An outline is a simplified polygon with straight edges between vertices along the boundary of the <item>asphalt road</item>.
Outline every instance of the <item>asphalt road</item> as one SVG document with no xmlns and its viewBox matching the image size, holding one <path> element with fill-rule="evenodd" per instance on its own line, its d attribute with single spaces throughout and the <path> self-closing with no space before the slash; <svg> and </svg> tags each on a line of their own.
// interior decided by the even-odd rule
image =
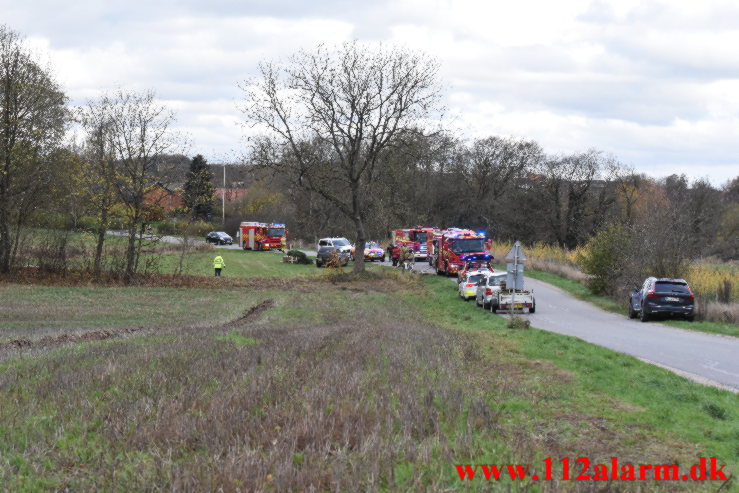
<svg viewBox="0 0 739 493">
<path fill-rule="evenodd" d="M 534 290 L 537 310 L 535 314 L 526 314 L 534 327 L 552 332 L 573 336 L 616 351 L 634 356 L 644 361 L 666 368 L 695 381 L 739 392 L 739 338 L 679 329 L 656 322 L 643 323 L 639 320 L 631 320 L 627 316 L 606 311 L 576 298 L 567 292 L 549 284 L 529 278 L 525 278 L 526 288 Z M 423 272 L 434 272 L 425 261 L 418 261 L 413 269 Z M 470 303 L 470 309 L 478 309 L 474 303 Z"/>
<path fill-rule="evenodd" d="M 631 320 L 627 316 L 608 312 L 575 298 L 565 291 L 544 282 L 526 278 L 526 287 L 534 290 L 537 307 L 536 313 L 528 315 L 533 326 L 549 331 L 577 337 L 589 342 L 630 355 L 672 370 L 679 374 L 701 382 L 730 388 L 739 392 L 739 338 L 680 329 L 653 322 L 644 323 L 638 320 Z"/>
</svg>

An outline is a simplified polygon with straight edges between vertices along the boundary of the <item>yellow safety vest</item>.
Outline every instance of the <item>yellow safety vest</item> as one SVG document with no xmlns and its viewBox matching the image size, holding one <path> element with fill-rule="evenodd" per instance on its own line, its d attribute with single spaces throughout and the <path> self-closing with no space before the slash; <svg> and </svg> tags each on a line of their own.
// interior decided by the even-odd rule
<svg viewBox="0 0 739 493">
<path fill-rule="evenodd" d="M 223 268 L 225 267 L 225 263 L 222 257 L 221 256 L 217 256 L 214 260 L 214 268 L 219 269 Z"/>
</svg>

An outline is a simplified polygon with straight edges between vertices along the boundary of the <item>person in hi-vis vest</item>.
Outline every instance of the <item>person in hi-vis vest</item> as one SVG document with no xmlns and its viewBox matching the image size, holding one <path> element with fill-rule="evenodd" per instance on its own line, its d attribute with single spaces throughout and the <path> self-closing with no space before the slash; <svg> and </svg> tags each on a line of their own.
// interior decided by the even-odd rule
<svg viewBox="0 0 739 493">
<path fill-rule="evenodd" d="M 225 263 L 222 257 L 222 256 L 219 255 L 214 258 L 213 264 L 215 272 L 215 276 L 220 276 L 221 274 L 221 270 L 225 267 Z"/>
</svg>

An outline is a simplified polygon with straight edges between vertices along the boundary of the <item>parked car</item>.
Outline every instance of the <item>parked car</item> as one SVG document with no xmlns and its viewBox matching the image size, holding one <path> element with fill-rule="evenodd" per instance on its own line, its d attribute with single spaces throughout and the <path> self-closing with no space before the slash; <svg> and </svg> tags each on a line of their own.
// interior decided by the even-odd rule
<svg viewBox="0 0 739 493">
<path fill-rule="evenodd" d="M 205 240 L 208 243 L 212 243 L 222 245 L 229 245 L 233 244 L 233 238 L 225 232 L 211 232 L 206 235 Z"/>
<path fill-rule="evenodd" d="M 373 261 L 377 260 L 381 261 L 385 261 L 385 251 L 380 247 L 378 243 L 374 242 L 365 242 L 364 257 L 365 261 Z M 351 256 L 352 260 L 356 260 L 355 247 L 351 247 Z"/>
<path fill-rule="evenodd" d="M 350 257 L 350 251 L 341 251 L 340 247 L 332 246 L 322 246 L 317 250 L 316 263 L 316 267 L 319 268 L 326 265 L 330 262 L 332 255 L 338 255 L 340 266 L 345 266 L 349 263 Z"/>
<path fill-rule="evenodd" d="M 466 301 L 476 297 L 478 283 L 485 277 L 493 274 L 488 270 L 475 270 L 473 271 L 468 271 L 458 285 L 459 296 Z"/>
<path fill-rule="evenodd" d="M 494 272 L 489 275 L 482 278 L 478 283 L 476 289 L 476 304 L 486 309 L 492 308 L 490 303 L 497 304 L 497 298 L 496 293 L 501 290 L 501 285 L 506 281 L 507 273 L 505 272 Z"/>
<path fill-rule="evenodd" d="M 679 316 L 693 322 L 695 315 L 695 298 L 687 282 L 683 279 L 660 278 L 650 277 L 645 280 L 641 287 L 635 286 L 634 291 L 629 300 L 629 318 L 639 317 L 644 323 L 656 315 Z"/>
<path fill-rule="evenodd" d="M 316 250 L 319 251 L 321 247 L 328 246 L 336 247 L 340 252 L 345 252 L 351 254 L 352 249 L 352 245 L 350 241 L 343 237 L 331 237 L 329 238 L 325 238 L 319 239 Z"/>
</svg>

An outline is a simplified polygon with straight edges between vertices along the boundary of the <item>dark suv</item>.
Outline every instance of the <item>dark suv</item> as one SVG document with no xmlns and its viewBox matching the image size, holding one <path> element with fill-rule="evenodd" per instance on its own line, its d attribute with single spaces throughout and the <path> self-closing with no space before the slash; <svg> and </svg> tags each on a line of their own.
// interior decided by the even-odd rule
<svg viewBox="0 0 739 493">
<path fill-rule="evenodd" d="M 681 316 L 689 321 L 693 321 L 695 316 L 695 301 L 694 296 L 686 281 L 682 279 L 658 278 L 651 277 L 646 279 L 641 287 L 635 286 L 634 291 L 629 300 L 629 317 L 635 319 L 638 315 L 642 322 L 646 322 L 655 315 Z"/>
</svg>

